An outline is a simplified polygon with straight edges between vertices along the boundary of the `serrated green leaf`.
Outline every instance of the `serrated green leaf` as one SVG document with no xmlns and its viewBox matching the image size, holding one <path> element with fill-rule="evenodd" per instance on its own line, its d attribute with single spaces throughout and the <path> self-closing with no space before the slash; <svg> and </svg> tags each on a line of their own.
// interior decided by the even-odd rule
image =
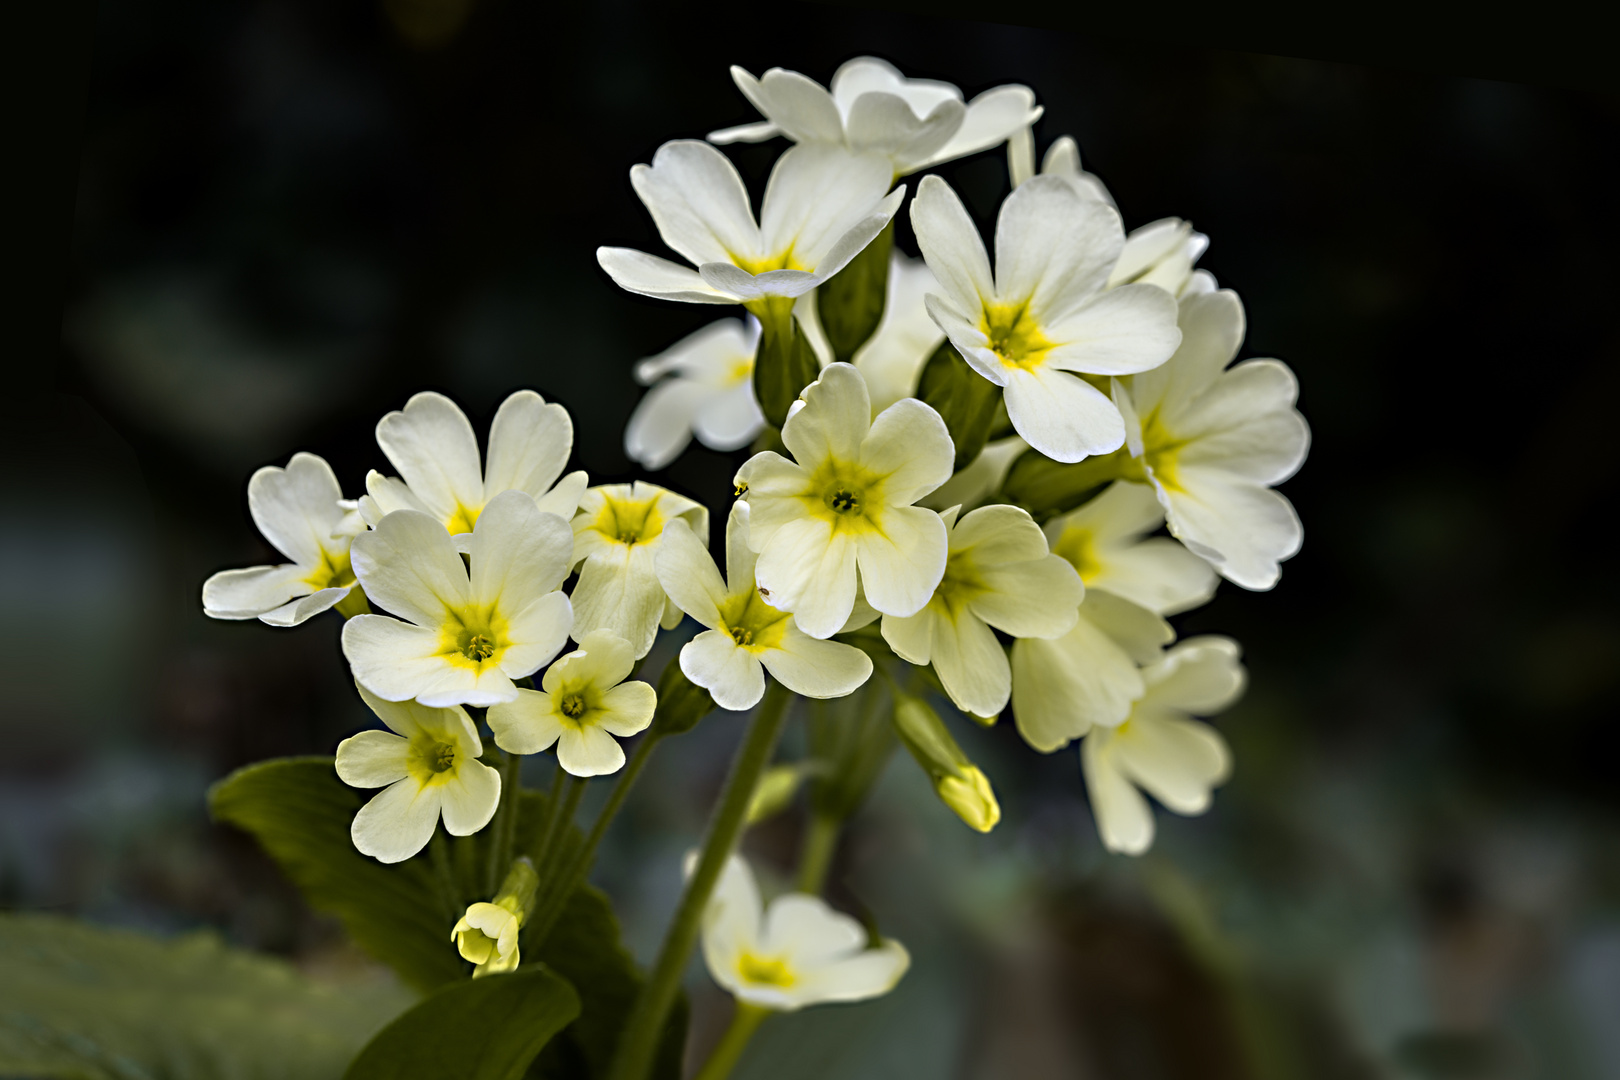
<svg viewBox="0 0 1620 1080">
<path fill-rule="evenodd" d="M 161 1077 L 170 1080 L 312 1080 L 340 1077 L 351 1058 L 376 1030 L 410 1004 L 412 994 L 392 982 L 355 983 L 337 987 L 317 985 L 284 961 L 231 949 L 208 931 L 166 941 L 47 915 L 0 915 L 0 1075 L 98 1080 Z"/>
<path fill-rule="evenodd" d="M 1055 462 L 1032 449 L 1024 452 L 1014 460 L 1002 485 L 1001 495 L 1005 500 L 1028 510 L 1039 522 L 1077 508 L 1098 495 L 1111 483 L 1125 475 L 1132 463 L 1128 450 L 1122 448 L 1113 454 L 1091 457 L 1072 464 Z"/>
<path fill-rule="evenodd" d="M 819 286 L 816 292 L 818 318 L 837 361 L 848 362 L 879 326 L 885 308 L 894 230 L 892 219 L 874 240 L 831 278 Z"/>
<path fill-rule="evenodd" d="M 547 1043 L 580 1014 L 580 999 L 571 986 L 543 965 L 526 965 L 513 972 L 464 981 L 439 990 L 383 1029 L 361 1052 L 344 1075 L 345 1080 L 394 1080 L 407 1076 L 417 1080 L 518 1080 Z"/>
<path fill-rule="evenodd" d="M 1001 399 L 1001 388 L 990 382 L 971 368 L 947 340 L 942 343 L 925 365 L 920 376 L 917 397 L 937 411 L 945 422 L 956 449 L 954 469 L 959 472 L 979 456 L 989 436 Z"/>
</svg>

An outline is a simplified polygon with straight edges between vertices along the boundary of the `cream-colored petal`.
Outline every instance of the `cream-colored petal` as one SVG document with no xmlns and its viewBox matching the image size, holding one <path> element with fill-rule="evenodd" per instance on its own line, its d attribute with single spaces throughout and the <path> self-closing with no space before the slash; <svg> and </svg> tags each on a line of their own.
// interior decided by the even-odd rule
<svg viewBox="0 0 1620 1080">
<path fill-rule="evenodd" d="M 849 694 L 867 681 L 873 670 L 870 658 L 862 650 L 842 643 L 811 638 L 790 623 L 779 648 L 761 651 L 757 657 L 771 675 L 793 692 L 805 697 L 821 699 L 840 697 Z"/>
<path fill-rule="evenodd" d="M 891 939 L 876 947 L 806 971 L 792 991 L 798 1005 L 862 1001 L 887 993 L 895 987 L 908 969 L 910 961 L 909 954 L 899 942 Z"/>
<path fill-rule="evenodd" d="M 1234 640 L 1223 636 L 1205 635 L 1187 639 L 1168 651 L 1162 661 L 1145 669 L 1143 675 L 1146 688 L 1142 704 L 1207 716 L 1214 715 L 1227 709 L 1240 698 L 1246 686 L 1246 671 L 1240 662 L 1240 648 Z"/>
<path fill-rule="evenodd" d="M 726 577 L 725 588 L 734 594 L 755 588 L 756 551 L 749 546 L 752 512 L 749 502 L 739 500 L 734 503 L 728 515 L 725 538 L 726 564 Z M 717 604 L 723 594 L 715 594 Z"/>
<path fill-rule="evenodd" d="M 949 142 L 927 161 L 919 164 L 918 168 L 928 167 L 987 149 L 1004 141 L 1020 128 L 1031 126 L 1042 114 L 1042 108 L 1035 104 L 1035 94 L 1027 87 L 1016 84 L 1006 84 L 983 92 L 969 102 L 961 126 Z"/>
<path fill-rule="evenodd" d="M 260 616 L 260 621 L 273 626 L 288 627 L 298 625 L 319 614 L 334 607 L 348 597 L 352 591 L 352 587 L 337 587 L 318 591 Z"/>
<path fill-rule="evenodd" d="M 699 140 L 676 140 L 663 144 L 655 154 L 651 165 L 636 165 L 631 171 L 632 185 L 652 216 L 665 243 L 696 266 L 711 262 L 731 263 L 738 258 L 756 258 L 760 255 L 758 230 L 749 207 L 746 188 L 734 165 L 714 147 Z"/>
<path fill-rule="evenodd" d="M 1212 470 L 1187 468 L 1177 473 L 1178 486 L 1165 492 L 1171 533 L 1212 564 L 1222 576 L 1245 588 L 1260 591 L 1272 588 L 1281 575 L 1279 563 L 1298 553 L 1303 541 L 1303 528 L 1291 504 L 1280 493 Z"/>
<path fill-rule="evenodd" d="M 1039 176 L 1022 185 L 1004 200 L 998 214 L 995 241 L 996 296 L 1003 304 L 1028 305 L 1029 314 L 1045 329 L 1101 291 L 1125 239 L 1118 212 L 1106 204 L 1080 198 L 1068 184 L 1057 177 Z M 1169 297 L 1169 320 L 1174 321 L 1174 299 Z"/>
<path fill-rule="evenodd" d="M 1082 618 L 1106 633 L 1139 665 L 1152 664 L 1162 659 L 1164 647 L 1175 639 L 1174 630 L 1161 618 L 1146 609 L 1098 588 L 1088 590 L 1080 613 Z"/>
<path fill-rule="evenodd" d="M 409 740 L 390 732 L 367 730 L 344 740 L 337 747 L 335 765 L 338 776 L 345 784 L 360 788 L 374 788 L 388 785 L 408 776 Z"/>
<path fill-rule="evenodd" d="M 845 624 L 853 608 L 856 579 L 857 543 L 846 534 L 834 532 L 828 522 L 819 518 L 798 518 L 779 528 L 761 553 L 756 568 L 756 579 L 763 598 L 777 609 L 794 612 L 799 628 L 814 637 L 828 638 Z"/>
<path fill-rule="evenodd" d="M 537 670 L 554 657 L 575 630 L 572 606 L 568 597 L 559 591 L 545 594 L 521 609 L 508 614 L 507 635 L 510 642 L 500 655 L 499 670 L 512 679 L 522 678 Z"/>
<path fill-rule="evenodd" d="M 573 447 L 573 426 L 567 410 L 555 403 L 547 403 L 536 391 L 522 390 L 510 395 L 498 409 L 490 430 L 488 459 L 484 477 L 484 502 L 507 490 L 522 490 L 536 500 L 545 495 L 562 473 Z"/>
<path fill-rule="evenodd" d="M 1122 773 L 1113 758 L 1108 744 L 1113 735 L 1111 731 L 1099 729 L 1086 738 L 1081 747 L 1081 762 L 1092 810 L 1105 847 L 1112 852 L 1134 855 L 1142 854 L 1151 846 L 1155 831 L 1153 813 L 1146 800 Z"/>
<path fill-rule="evenodd" d="M 1020 638 L 1012 648 L 1012 704 L 1018 731 L 1029 745 L 1041 753 L 1050 753 L 1099 726 L 1115 726 L 1127 718 L 1133 701 L 1143 693 L 1142 678 L 1134 661 L 1115 641 L 1082 616 L 1070 633 L 1059 639 Z"/>
<path fill-rule="evenodd" d="M 750 512 L 747 542 L 750 549 L 759 553 L 773 539 L 777 530 L 788 524 L 802 519 L 803 497 L 812 495 L 810 473 L 793 462 L 769 450 L 752 456 L 736 473 L 736 483 L 739 488 L 746 486 L 746 497 Z"/>
<path fill-rule="evenodd" d="M 1016 637 L 1056 638 L 1068 633 L 1073 627 L 1084 592 L 1079 576 L 1068 562 L 1055 555 L 1047 555 L 1039 559 L 984 568 L 979 572 L 988 591 L 974 596 L 968 601 L 968 610 L 994 627 Z"/>
<path fill-rule="evenodd" d="M 1031 370 L 1013 369 L 1007 372 L 1005 402 L 1011 422 L 1019 435 L 1038 451 L 1056 461 L 1070 463 L 1116 450 L 1124 443 L 1125 425 L 1116 406 L 1107 396 L 1072 374 L 1044 365 Z"/>
<path fill-rule="evenodd" d="M 858 921 L 833 909 L 819 897 L 801 892 L 790 892 L 779 896 L 771 902 L 764 915 L 758 947 L 761 953 L 771 956 L 786 956 L 792 969 L 801 970 L 842 959 L 861 950 L 866 943 L 866 932 Z"/>
<path fill-rule="evenodd" d="M 907 506 L 936 489 L 950 477 L 954 463 L 954 446 L 944 421 L 934 409 L 920 401 L 908 398 L 894 403 L 877 416 L 860 445 L 859 460 L 862 467 L 887 478 L 884 484 L 884 498 L 891 505 Z"/>
<path fill-rule="evenodd" d="M 864 381 L 852 364 L 836 363 L 828 366 L 800 395 L 805 404 L 788 417 L 782 430 L 782 441 L 799 465 L 811 469 L 828 460 L 854 462 L 860 458 L 863 442 L 872 426 L 869 395 Z"/>
<path fill-rule="evenodd" d="M 358 851 L 385 863 L 396 863 L 412 857 L 427 845 L 439 820 L 442 787 L 421 788 L 414 779 L 406 778 L 383 790 L 360 809 L 351 825 L 351 837 Z"/>
<path fill-rule="evenodd" d="M 248 489 L 250 513 L 263 536 L 288 558 L 305 567 L 320 566 L 323 551 L 330 546 L 330 539 L 345 513 L 339 504 L 342 496 L 338 481 L 325 460 L 313 454 L 301 452 L 293 455 L 286 468 L 266 467 L 257 470 L 250 479 Z"/>
<path fill-rule="evenodd" d="M 476 833 L 492 819 L 499 803 L 501 779 L 498 771 L 478 761 L 462 759 L 457 761 L 455 778 L 442 786 L 442 812 L 446 831 L 453 836 L 464 836 Z"/>
<path fill-rule="evenodd" d="M 884 154 L 854 151 L 836 145 L 800 145 L 789 149 L 777 161 L 768 180 L 761 210 L 761 230 L 764 255 L 791 252 L 796 268 L 814 272 L 821 280 L 832 275 L 871 242 L 898 209 L 904 191 L 890 193 L 893 165 Z"/>
<path fill-rule="evenodd" d="M 584 634 L 596 630 L 609 630 L 630 642 L 638 655 L 644 655 L 651 646 L 664 611 L 666 595 L 654 571 L 655 550 L 648 550 L 648 545 L 638 544 L 631 547 L 616 545 L 586 559 L 572 593 L 575 633 Z"/>
<path fill-rule="evenodd" d="M 971 550 L 975 564 L 981 566 L 996 566 L 1008 563 L 1043 560 L 1049 552 L 1045 535 L 1026 510 L 1009 505 L 996 504 L 970 511 L 954 524 L 950 536 L 951 551 Z"/>
<path fill-rule="evenodd" d="M 470 588 L 466 568 L 442 522 L 416 511 L 402 510 L 386 515 L 374 531 L 356 536 L 351 547 L 352 567 L 373 606 L 377 606 L 421 626 L 438 628 L 451 619 L 451 611 L 465 609 L 470 599 Z"/>
<path fill-rule="evenodd" d="M 733 66 L 732 73 L 734 81 L 755 107 L 789 138 L 796 142 L 818 142 L 836 144 L 842 142 L 842 127 L 838 111 L 826 89 L 800 73 L 777 68 L 770 69 L 757 81 L 743 69 Z"/>
<path fill-rule="evenodd" d="M 497 746 L 506 752 L 526 755 L 543 752 L 556 742 L 562 730 L 562 724 L 551 695 L 540 691 L 519 688 L 513 700 L 490 707 L 485 718 L 491 729 Z"/>
<path fill-rule="evenodd" d="M 1111 750 L 1119 768 L 1129 778 L 1170 809 L 1182 815 L 1202 814 L 1209 807 L 1212 789 L 1227 780 L 1231 770 L 1231 754 L 1219 732 L 1210 725 L 1170 714 L 1156 715 L 1138 710 L 1128 725 L 1115 736 Z"/>
<path fill-rule="evenodd" d="M 1058 344 L 1046 355 L 1046 363 L 1060 369 L 1106 375 L 1122 375 L 1141 372 L 1163 365 L 1176 351 L 1182 336 L 1176 324 L 1176 301 L 1168 292 L 1151 285 L 1133 283 L 1090 298 L 1050 325 L 1047 335 Z"/>
<path fill-rule="evenodd" d="M 936 622 L 932 645 L 932 664 L 951 700 L 963 711 L 981 717 L 997 716 L 1007 705 L 1011 689 L 1011 670 L 1004 650 L 989 627 L 971 612 L 962 611 L 955 620 L 942 618 Z"/>
<path fill-rule="evenodd" d="M 630 737 L 646 729 L 653 719 L 657 701 L 656 693 L 651 685 L 642 681 L 623 682 L 607 690 L 602 699 L 602 712 L 597 721 L 602 729 L 617 737 Z"/>
<path fill-rule="evenodd" d="M 413 394 L 402 411 L 389 412 L 376 427 L 377 442 L 414 493 L 441 521 L 449 518 L 459 506 L 477 508 L 483 501 L 483 486 L 478 448 L 474 431 L 461 409 L 445 396 L 432 391 Z"/>
<path fill-rule="evenodd" d="M 437 631 L 414 626 L 383 616 L 364 614 L 345 622 L 342 633 L 343 652 L 356 679 L 380 699 L 398 701 L 414 698 L 423 688 L 436 684 L 447 662 L 439 654 L 439 635 Z"/>
<path fill-rule="evenodd" d="M 204 583 L 202 601 L 205 614 L 217 619 L 236 620 L 254 618 L 280 608 L 291 600 L 307 595 L 312 591 L 306 580 L 308 570 L 292 564 L 277 566 L 264 566 L 224 571 L 214 574 Z"/>
<path fill-rule="evenodd" d="M 721 630 L 707 630 L 699 634 L 682 649 L 680 656 L 681 671 L 696 685 L 708 690 L 718 707 L 734 711 L 742 711 L 753 707 L 762 698 L 765 687 L 763 670 L 759 658 L 736 643 L 729 633 Z"/>
<path fill-rule="evenodd" d="M 867 601 L 880 612 L 900 616 L 912 615 L 926 606 L 943 577 L 947 556 L 947 537 L 944 523 L 935 512 L 918 507 L 890 506 L 883 511 L 881 534 L 870 532 L 858 534 L 854 542 Z M 799 626 L 814 636 L 826 636 L 817 634 L 799 618 Z M 849 615 L 846 608 L 840 615 L 839 624 Z"/>
<path fill-rule="evenodd" d="M 883 615 L 880 630 L 883 637 L 893 651 L 902 659 L 914 665 L 923 666 L 931 662 L 936 624 L 945 618 L 931 605 L 914 615 L 903 617 Z"/>
<path fill-rule="evenodd" d="M 540 512 L 554 514 L 567 521 L 572 518 L 589 483 L 588 473 L 583 470 L 577 470 L 562 477 L 552 489 L 535 500 L 537 508 Z"/>
<path fill-rule="evenodd" d="M 497 607 L 504 613 L 520 612 L 546 594 L 556 590 L 568 573 L 574 551 L 574 533 L 569 523 L 559 516 L 539 511 L 530 495 L 520 490 L 508 490 L 496 496 L 482 511 L 472 535 L 470 601 L 482 607 Z"/>
<path fill-rule="evenodd" d="M 910 212 L 918 243 L 929 269 L 938 281 L 946 298 L 963 314 L 973 316 L 980 312 L 985 299 L 996 295 L 988 255 L 977 229 L 957 194 L 945 181 L 935 176 L 925 176 L 919 184 Z"/>
<path fill-rule="evenodd" d="M 1182 297 L 1178 308 L 1178 326 L 1182 333 L 1181 343 L 1172 358 L 1160 368 L 1145 372 L 1133 378 L 1132 395 L 1139 411 L 1146 416 L 1160 409 L 1168 416 L 1178 415 L 1217 378 L 1221 371 L 1235 358 L 1245 332 L 1245 316 L 1241 301 L 1231 289 Z"/>
<path fill-rule="evenodd" d="M 569 726 L 563 729 L 557 744 L 558 762 L 565 771 L 576 777 L 588 777 L 611 774 L 618 771 L 625 764 L 625 756 L 617 741 L 607 731 L 595 726 L 575 727 Z"/>
<path fill-rule="evenodd" d="M 710 304 L 738 304 L 742 298 L 709 285 L 698 272 L 663 258 L 632 249 L 604 246 L 597 249 L 598 264 L 620 287 L 631 293 L 675 301 Z"/>
<path fill-rule="evenodd" d="M 712 558 L 684 522 L 678 520 L 665 525 L 654 562 L 660 585 L 680 609 L 706 627 L 713 629 L 720 625 L 719 604 L 725 601 L 729 592 Z M 728 537 L 734 529 L 728 525 Z"/>
</svg>

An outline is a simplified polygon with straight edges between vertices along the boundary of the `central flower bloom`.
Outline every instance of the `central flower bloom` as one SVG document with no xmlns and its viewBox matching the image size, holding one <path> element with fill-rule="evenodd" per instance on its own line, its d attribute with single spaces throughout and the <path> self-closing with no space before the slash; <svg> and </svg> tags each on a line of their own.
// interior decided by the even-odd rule
<svg viewBox="0 0 1620 1080">
<path fill-rule="evenodd" d="M 1028 304 L 1012 305 L 986 303 L 980 319 L 980 329 L 988 341 L 990 349 L 998 355 L 1006 367 L 1033 370 L 1040 366 L 1055 345 L 1043 335 L 1037 322 L 1030 312 Z"/>
<path fill-rule="evenodd" d="M 738 973 L 743 980 L 755 984 L 785 989 L 793 986 L 797 980 L 793 972 L 780 957 L 762 958 L 745 951 L 738 961 Z"/>
</svg>

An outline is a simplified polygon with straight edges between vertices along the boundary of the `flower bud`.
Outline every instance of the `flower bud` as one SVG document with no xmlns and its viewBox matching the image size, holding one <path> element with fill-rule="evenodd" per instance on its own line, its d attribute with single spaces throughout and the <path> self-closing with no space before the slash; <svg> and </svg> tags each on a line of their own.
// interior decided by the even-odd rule
<svg viewBox="0 0 1620 1080">
<path fill-rule="evenodd" d="M 999 805 L 985 775 L 976 766 L 967 766 L 960 776 L 948 776 L 936 780 L 936 791 L 940 798 L 971 827 L 980 832 L 989 832 L 999 821 L 1001 815 Z"/>
<path fill-rule="evenodd" d="M 785 809 L 793 800 L 804 781 L 807 771 L 803 763 L 773 766 L 761 777 L 754 791 L 746 815 L 747 824 L 751 825 L 771 817 Z"/>
<path fill-rule="evenodd" d="M 966 756 L 949 732 L 941 718 L 923 700 L 898 694 L 894 712 L 894 726 L 897 734 L 915 759 L 929 775 L 941 800 L 973 828 L 981 832 L 988 832 L 1000 820 L 1000 810 L 987 778 Z"/>
<path fill-rule="evenodd" d="M 648 736 L 660 738 L 687 732 L 714 709 L 715 705 L 709 691 L 692 683 L 681 670 L 678 658 L 673 658 L 667 664 L 657 687 L 657 707 Z"/>
<path fill-rule="evenodd" d="M 452 939 L 463 959 L 475 964 L 474 977 L 510 971 L 519 965 L 519 931 L 532 906 L 538 883 L 538 876 L 531 861 L 525 857 L 515 861 L 493 902 L 472 903 L 453 929 Z"/>
</svg>

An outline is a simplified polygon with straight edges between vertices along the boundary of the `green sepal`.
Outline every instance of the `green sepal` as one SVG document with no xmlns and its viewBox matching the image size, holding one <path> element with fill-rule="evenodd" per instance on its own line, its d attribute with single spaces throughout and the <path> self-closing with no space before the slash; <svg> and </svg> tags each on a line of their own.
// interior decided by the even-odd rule
<svg viewBox="0 0 1620 1080">
<path fill-rule="evenodd" d="M 792 300 L 785 298 L 771 298 L 749 308 L 760 320 L 762 328 L 753 371 L 755 393 L 767 422 L 778 429 L 784 424 L 790 407 L 803 389 L 819 376 L 820 364 L 813 347 L 792 313 Z"/>
<path fill-rule="evenodd" d="M 681 669 L 678 657 L 673 657 L 668 662 L 660 678 L 657 690 L 657 707 L 647 737 L 659 738 L 686 733 L 716 708 L 709 691 L 691 682 Z"/>
<path fill-rule="evenodd" d="M 515 971 L 467 981 L 441 989 L 388 1025 L 361 1052 L 344 1075 L 344 1080 L 394 1080 L 404 1076 L 428 1080 L 519 1080 L 545 1045 L 580 1014 L 580 998 L 572 986 L 543 965 L 523 965 Z"/>
<path fill-rule="evenodd" d="M 873 241 L 832 277 L 818 287 L 816 292 L 817 314 L 836 361 L 848 362 L 858 350 L 875 332 L 881 321 L 885 307 L 894 229 L 892 218 Z"/>
<path fill-rule="evenodd" d="M 316 984 L 283 960 L 227 947 L 212 930 L 164 939 L 43 914 L 0 914 L 0 1076 L 100 1078 L 131 1077 L 335 1080 L 372 1034 L 410 1004 L 410 993 L 391 980 L 347 981 L 339 986 Z"/>
<path fill-rule="evenodd" d="M 1030 448 L 1014 460 L 1002 485 L 1000 496 L 1002 500 L 1023 507 L 1041 522 L 1079 507 L 1098 495 L 1113 481 L 1130 476 L 1134 462 L 1127 449 L 1123 448 L 1111 454 L 1092 457 L 1070 464 L 1055 462 Z"/>
<path fill-rule="evenodd" d="M 945 422 L 956 449 L 954 470 L 959 472 L 973 462 L 980 454 L 990 434 L 1001 399 L 1001 388 L 990 382 L 971 368 L 949 341 L 944 341 L 925 364 L 919 380 L 918 397 L 937 411 Z"/>
</svg>

